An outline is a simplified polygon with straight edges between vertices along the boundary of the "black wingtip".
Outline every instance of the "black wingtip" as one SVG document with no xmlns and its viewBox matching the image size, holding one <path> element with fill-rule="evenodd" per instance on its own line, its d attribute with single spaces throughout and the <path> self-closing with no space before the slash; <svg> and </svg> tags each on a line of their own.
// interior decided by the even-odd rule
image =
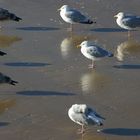
<svg viewBox="0 0 140 140">
<path fill-rule="evenodd" d="M 97 22 L 95 21 L 89 20 L 85 22 L 81 22 L 79 23 L 86 24 L 92 24 Z"/>
<path fill-rule="evenodd" d="M 21 20 L 23 19 L 21 18 L 16 16 L 15 14 L 11 13 L 10 14 L 10 19 L 18 22 Z"/>
<path fill-rule="evenodd" d="M 7 53 L 0 51 L 0 55 L 3 56 L 7 54 Z"/>
<path fill-rule="evenodd" d="M 15 85 L 19 82 L 12 80 L 11 80 L 10 84 L 13 85 Z"/>
<path fill-rule="evenodd" d="M 100 126 L 103 126 L 103 123 L 100 123 Z"/>
<path fill-rule="evenodd" d="M 16 17 L 14 20 L 18 22 L 23 19 L 19 17 Z"/>
<path fill-rule="evenodd" d="M 94 24 L 92 23 L 96 24 L 96 21 L 88 20 L 89 25 L 90 24 Z"/>
<path fill-rule="evenodd" d="M 112 57 L 115 55 L 111 53 L 107 56 Z"/>
</svg>

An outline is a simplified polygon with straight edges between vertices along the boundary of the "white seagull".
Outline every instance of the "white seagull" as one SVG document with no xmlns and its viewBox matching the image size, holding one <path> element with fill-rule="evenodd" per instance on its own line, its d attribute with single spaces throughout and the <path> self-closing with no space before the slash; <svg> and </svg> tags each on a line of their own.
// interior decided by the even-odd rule
<svg viewBox="0 0 140 140">
<path fill-rule="evenodd" d="M 11 20 L 17 21 L 17 22 L 23 19 L 21 19 L 21 18 L 12 13 L 5 9 L 1 8 L 0 9 L 0 21 Z"/>
<path fill-rule="evenodd" d="M 88 24 L 97 23 L 95 22 L 94 22 L 90 19 L 84 15 L 79 11 L 68 6 L 68 5 L 64 5 L 59 9 L 57 10 L 60 10 L 60 15 L 64 21 L 71 24 L 71 31 L 72 29 L 72 24 L 79 23 L 84 24 Z"/>
<path fill-rule="evenodd" d="M 87 58 L 91 60 L 92 60 L 92 64 L 88 66 L 90 67 L 88 68 L 94 68 L 95 66 L 94 61 L 98 60 L 104 57 L 113 57 L 113 54 L 110 52 L 109 52 L 102 48 L 94 42 L 88 41 L 84 41 L 80 44 L 81 48 L 81 53 Z"/>
<path fill-rule="evenodd" d="M 140 16 L 138 16 L 130 14 L 126 14 L 122 12 L 119 12 L 118 14 L 114 16 L 114 17 L 118 18 L 116 20 L 117 23 L 120 27 L 129 31 L 135 28 L 138 27 L 140 27 Z M 130 34 L 128 31 L 128 35 L 130 35 Z"/>
<path fill-rule="evenodd" d="M 68 115 L 71 120 L 76 123 L 82 126 L 80 133 L 84 133 L 84 126 L 87 125 L 96 125 L 100 126 L 103 125 L 103 120 L 104 120 L 106 119 L 102 117 L 98 114 L 91 108 L 89 107 L 85 104 L 75 104 L 73 105 L 72 105 L 70 109 L 68 111 Z"/>
</svg>

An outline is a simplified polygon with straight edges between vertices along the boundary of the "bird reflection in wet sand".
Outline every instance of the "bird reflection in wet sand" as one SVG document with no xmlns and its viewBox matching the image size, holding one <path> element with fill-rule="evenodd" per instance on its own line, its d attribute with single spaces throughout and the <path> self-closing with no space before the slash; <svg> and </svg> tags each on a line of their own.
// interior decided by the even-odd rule
<svg viewBox="0 0 140 140">
<path fill-rule="evenodd" d="M 79 134 L 83 134 L 85 131 L 84 126 L 89 125 L 95 125 L 102 126 L 103 124 L 103 120 L 105 120 L 105 118 L 96 113 L 93 109 L 89 107 L 85 104 L 76 104 L 72 105 L 68 111 L 68 115 L 71 120 L 76 123 L 82 126 L 81 131 L 80 129 Z"/>
<path fill-rule="evenodd" d="M 7 84 L 15 85 L 19 82 L 13 80 L 8 76 L 5 75 L 0 72 L 0 84 L 4 84 L 8 83 Z"/>
<path fill-rule="evenodd" d="M 81 137 L 77 140 L 107 140 L 106 136 L 104 136 L 92 133 L 88 133 L 84 134 L 81 134 Z"/>
<path fill-rule="evenodd" d="M 82 74 L 80 81 L 81 87 L 83 94 L 96 94 L 98 91 L 98 94 L 101 90 L 105 90 L 104 89 L 103 87 L 107 87 L 107 86 L 110 82 L 109 76 L 108 78 L 107 76 L 102 74 L 95 71 L 90 71 L 90 72 Z"/>
<path fill-rule="evenodd" d="M 105 136 L 98 135 L 92 134 L 88 134 L 90 133 L 86 134 L 82 134 L 80 139 L 77 140 L 107 140 Z"/>
<path fill-rule="evenodd" d="M 117 46 L 116 55 L 117 59 L 120 61 L 124 61 L 124 57 L 128 55 L 135 55 L 136 53 L 140 53 L 140 42 L 139 42 L 135 40 L 130 40 L 126 41 L 122 43 Z"/>
<path fill-rule="evenodd" d="M 83 41 L 80 45 L 81 49 L 81 53 L 87 58 L 91 60 L 92 60 L 92 64 L 88 66 L 90 67 L 88 68 L 95 68 L 95 66 L 94 62 L 97 60 L 99 60 L 104 57 L 113 57 L 113 54 L 112 53 L 107 51 L 107 50 L 104 49 L 99 45 L 95 42 L 91 41 Z"/>
<path fill-rule="evenodd" d="M 14 43 L 22 40 L 22 38 L 15 36 L 4 35 L 0 35 L 0 48 L 4 47 L 8 47 Z"/>
<path fill-rule="evenodd" d="M 6 110 L 15 105 L 16 103 L 15 99 L 3 99 L 5 100 L 0 100 L 0 114 L 4 112 Z"/>
<path fill-rule="evenodd" d="M 87 39 L 87 40 L 93 38 L 91 36 L 77 35 L 72 34 L 71 36 L 63 39 L 61 43 L 60 48 L 62 56 L 64 59 L 69 57 L 70 55 L 71 57 L 71 53 L 74 49 L 78 49 L 75 47 L 83 41 Z"/>
</svg>

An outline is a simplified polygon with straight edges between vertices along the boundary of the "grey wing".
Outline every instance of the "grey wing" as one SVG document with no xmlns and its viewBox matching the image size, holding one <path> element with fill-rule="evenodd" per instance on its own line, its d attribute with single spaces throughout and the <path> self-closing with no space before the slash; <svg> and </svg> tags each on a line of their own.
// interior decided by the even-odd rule
<svg viewBox="0 0 140 140">
<path fill-rule="evenodd" d="M 86 19 L 86 17 L 78 11 L 76 10 L 72 10 L 68 11 L 65 15 L 69 18 L 70 18 L 75 22 L 80 22 L 78 23 L 85 21 Z"/>
<path fill-rule="evenodd" d="M 97 112 L 90 108 L 89 107 L 87 112 L 89 112 L 86 114 L 94 113 L 95 116 L 101 119 L 105 120 L 106 119 L 97 113 Z"/>
<path fill-rule="evenodd" d="M 0 19 L 3 20 L 1 19 L 5 19 L 9 18 L 9 11 L 5 9 L 1 8 L 0 9 Z"/>
<path fill-rule="evenodd" d="M 92 46 L 87 48 L 87 53 L 88 53 L 93 56 L 96 57 L 103 57 L 108 55 L 108 52 L 105 50 L 99 47 Z"/>
<path fill-rule="evenodd" d="M 125 24 L 127 26 L 134 28 L 140 26 L 140 17 L 134 16 L 129 17 L 125 18 L 122 20 L 123 24 Z"/>
</svg>

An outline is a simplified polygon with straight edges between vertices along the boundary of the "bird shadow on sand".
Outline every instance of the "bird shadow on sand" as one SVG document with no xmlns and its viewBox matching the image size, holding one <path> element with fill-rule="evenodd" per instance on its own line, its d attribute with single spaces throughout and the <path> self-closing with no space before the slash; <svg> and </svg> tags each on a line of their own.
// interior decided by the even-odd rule
<svg viewBox="0 0 140 140">
<path fill-rule="evenodd" d="M 32 62 L 15 62 L 11 63 L 5 63 L 4 65 L 8 66 L 17 67 L 41 67 L 50 65 L 52 64 L 46 63 Z"/>
<path fill-rule="evenodd" d="M 136 64 L 138 65 L 130 64 L 126 64 L 124 65 L 115 65 L 112 67 L 119 69 L 140 69 L 140 65 Z"/>
<path fill-rule="evenodd" d="M 27 27 L 21 27 L 15 28 L 18 30 L 31 31 L 48 31 L 59 30 L 59 28 L 55 27 L 40 27 L 31 26 Z"/>
<path fill-rule="evenodd" d="M 119 28 L 93 28 L 95 29 L 91 29 L 90 31 L 99 32 L 127 32 L 127 30 Z"/>
<path fill-rule="evenodd" d="M 125 136 L 139 136 L 140 134 L 140 129 L 130 128 L 108 128 L 110 129 L 106 129 L 102 130 L 103 133 L 108 134 L 114 135 Z"/>
<path fill-rule="evenodd" d="M 2 127 L 6 126 L 10 124 L 9 122 L 0 122 L 0 127 Z"/>
<path fill-rule="evenodd" d="M 32 96 L 72 96 L 76 94 L 72 93 L 67 93 L 63 92 L 49 91 L 22 91 L 15 93 L 19 95 Z"/>
</svg>

